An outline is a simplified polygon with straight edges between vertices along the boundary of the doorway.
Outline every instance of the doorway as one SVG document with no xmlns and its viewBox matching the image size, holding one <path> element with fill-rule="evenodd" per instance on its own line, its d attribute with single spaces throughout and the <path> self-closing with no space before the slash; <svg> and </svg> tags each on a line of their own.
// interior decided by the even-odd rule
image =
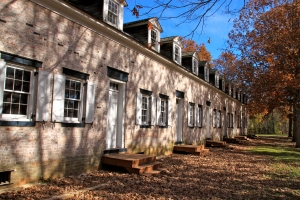
<svg viewBox="0 0 300 200">
<path fill-rule="evenodd" d="M 180 143 L 178 142 L 182 142 L 182 120 L 183 122 L 182 113 L 183 99 L 177 98 L 176 99 L 176 129 L 175 142 Z"/>
<path fill-rule="evenodd" d="M 109 95 L 108 102 L 107 123 L 106 148 L 109 149 L 120 148 L 124 148 L 124 123 L 125 91 L 125 83 L 121 82 L 117 82 L 110 80 L 109 83 Z"/>
<path fill-rule="evenodd" d="M 210 129 L 211 126 L 210 121 L 210 108 L 208 105 L 206 108 L 206 139 L 211 138 Z"/>
</svg>

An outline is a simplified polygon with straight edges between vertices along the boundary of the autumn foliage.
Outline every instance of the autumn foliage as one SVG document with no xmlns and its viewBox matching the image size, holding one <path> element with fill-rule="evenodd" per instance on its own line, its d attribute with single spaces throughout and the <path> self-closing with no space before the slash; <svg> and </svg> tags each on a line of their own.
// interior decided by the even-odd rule
<svg viewBox="0 0 300 200">
<path fill-rule="evenodd" d="M 295 126 L 299 127 L 297 133 L 298 136 L 297 147 L 300 147 L 300 106 L 298 102 L 300 102 L 300 9 L 300 5 L 299 1 L 285 0 L 250 0 L 240 14 L 239 18 L 234 21 L 234 29 L 230 32 L 228 43 L 231 51 L 235 56 L 239 63 L 239 65 L 234 66 L 234 71 L 238 74 L 237 79 L 245 85 L 251 98 L 251 105 L 252 111 L 258 112 L 266 109 L 271 110 L 278 107 L 292 103 L 294 105 L 295 119 Z"/>
<path fill-rule="evenodd" d="M 194 40 L 181 38 L 182 48 L 183 46 L 182 50 L 183 52 L 196 51 L 198 55 L 200 60 L 204 61 L 208 61 L 210 63 L 212 59 L 210 52 L 209 52 L 204 44 L 205 43 L 200 44 L 200 45 L 195 42 Z"/>
</svg>

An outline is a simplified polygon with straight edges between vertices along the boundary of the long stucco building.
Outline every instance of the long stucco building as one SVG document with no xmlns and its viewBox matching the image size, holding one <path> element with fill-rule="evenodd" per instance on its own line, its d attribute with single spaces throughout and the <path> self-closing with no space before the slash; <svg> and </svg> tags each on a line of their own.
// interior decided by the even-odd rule
<svg viewBox="0 0 300 200">
<path fill-rule="evenodd" d="M 174 144 L 178 143 L 193 144 L 205 144 L 206 139 L 222 140 L 224 136 L 230 137 L 247 134 L 247 111 L 245 105 L 245 97 L 231 87 L 215 72 L 209 72 L 208 63 L 200 60 L 195 52 L 182 52 L 179 37 L 160 38 L 163 28 L 156 18 L 145 19 L 123 25 L 123 10 L 127 3 L 123 0 L 97 0 L 92 1 L 70 0 L 0 0 L 0 159 L 0 186 L 9 187 L 11 183 L 18 185 L 33 181 L 87 172 L 99 169 L 103 153 L 114 150 L 153 155 L 171 154 Z"/>
</svg>

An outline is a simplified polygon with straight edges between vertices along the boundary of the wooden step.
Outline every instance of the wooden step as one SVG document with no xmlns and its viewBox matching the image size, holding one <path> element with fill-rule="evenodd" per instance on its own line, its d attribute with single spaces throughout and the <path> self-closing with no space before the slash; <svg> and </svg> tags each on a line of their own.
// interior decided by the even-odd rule
<svg viewBox="0 0 300 200">
<path fill-rule="evenodd" d="M 227 145 L 225 141 L 220 141 L 206 140 L 206 146 L 213 147 L 226 147 Z"/>
<path fill-rule="evenodd" d="M 142 154 L 136 154 L 124 153 L 122 154 L 111 154 L 103 155 L 102 158 L 102 163 L 104 164 L 121 167 L 125 168 L 129 173 L 141 174 L 150 175 L 157 174 L 164 170 L 159 168 L 162 166 L 162 163 L 157 161 L 155 156 L 150 156 Z"/>
<path fill-rule="evenodd" d="M 223 142 L 224 141 L 228 143 L 236 143 L 236 144 L 240 143 L 240 139 L 236 138 L 223 138 Z"/>
<path fill-rule="evenodd" d="M 135 167 L 130 168 L 126 168 L 126 169 L 129 173 L 142 174 L 148 172 L 150 172 L 159 168 L 160 166 L 161 168 L 162 163 L 157 161 L 152 163 L 140 165 Z"/>
<path fill-rule="evenodd" d="M 204 145 L 177 145 L 173 147 L 173 151 L 189 152 L 190 153 L 197 152 L 203 149 L 204 149 Z"/>
<path fill-rule="evenodd" d="M 197 155 L 202 156 L 209 154 L 209 149 L 202 149 L 202 150 L 192 153 L 193 155 Z"/>
<path fill-rule="evenodd" d="M 158 170 L 151 170 L 153 171 L 143 173 L 142 175 L 146 176 L 150 176 L 154 175 L 159 174 L 162 172 Z"/>
<path fill-rule="evenodd" d="M 234 138 L 242 140 L 248 140 L 247 136 L 235 136 Z"/>
<path fill-rule="evenodd" d="M 149 156 L 142 154 L 133 154 L 125 153 L 123 154 L 111 154 L 103 155 L 102 158 L 101 162 L 104 164 L 112 165 L 117 166 L 128 168 L 130 168 L 145 164 L 146 164 L 157 161 L 155 156 Z"/>
</svg>

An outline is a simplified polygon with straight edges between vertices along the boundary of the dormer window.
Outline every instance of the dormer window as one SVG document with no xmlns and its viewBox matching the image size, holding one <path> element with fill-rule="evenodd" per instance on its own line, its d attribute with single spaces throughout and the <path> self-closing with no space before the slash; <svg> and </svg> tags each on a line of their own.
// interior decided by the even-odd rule
<svg viewBox="0 0 300 200">
<path fill-rule="evenodd" d="M 157 41 L 157 32 L 155 30 L 151 30 L 151 41 L 152 45 L 155 45 Z"/>
<path fill-rule="evenodd" d="M 180 49 L 176 44 L 174 47 L 174 61 L 178 63 L 179 65 L 180 63 L 180 56 L 181 58 L 180 53 Z"/>
<path fill-rule="evenodd" d="M 118 7 L 119 5 L 113 1 L 109 0 L 108 12 L 107 19 L 108 21 L 114 25 L 117 25 L 118 19 Z"/>
<path fill-rule="evenodd" d="M 204 71 L 205 75 L 205 79 L 208 83 L 209 81 L 209 70 L 207 66 L 205 66 Z"/>
<path fill-rule="evenodd" d="M 152 30 L 154 29 L 150 30 L 150 40 L 151 44 L 150 44 L 152 49 L 158 51 L 159 53 L 159 34 L 157 30 Z"/>
<path fill-rule="evenodd" d="M 198 62 L 194 57 L 193 59 L 193 73 L 197 75 L 198 75 Z"/>
<path fill-rule="evenodd" d="M 215 85 L 218 89 L 219 87 L 219 76 L 216 72 L 215 77 Z"/>
</svg>

